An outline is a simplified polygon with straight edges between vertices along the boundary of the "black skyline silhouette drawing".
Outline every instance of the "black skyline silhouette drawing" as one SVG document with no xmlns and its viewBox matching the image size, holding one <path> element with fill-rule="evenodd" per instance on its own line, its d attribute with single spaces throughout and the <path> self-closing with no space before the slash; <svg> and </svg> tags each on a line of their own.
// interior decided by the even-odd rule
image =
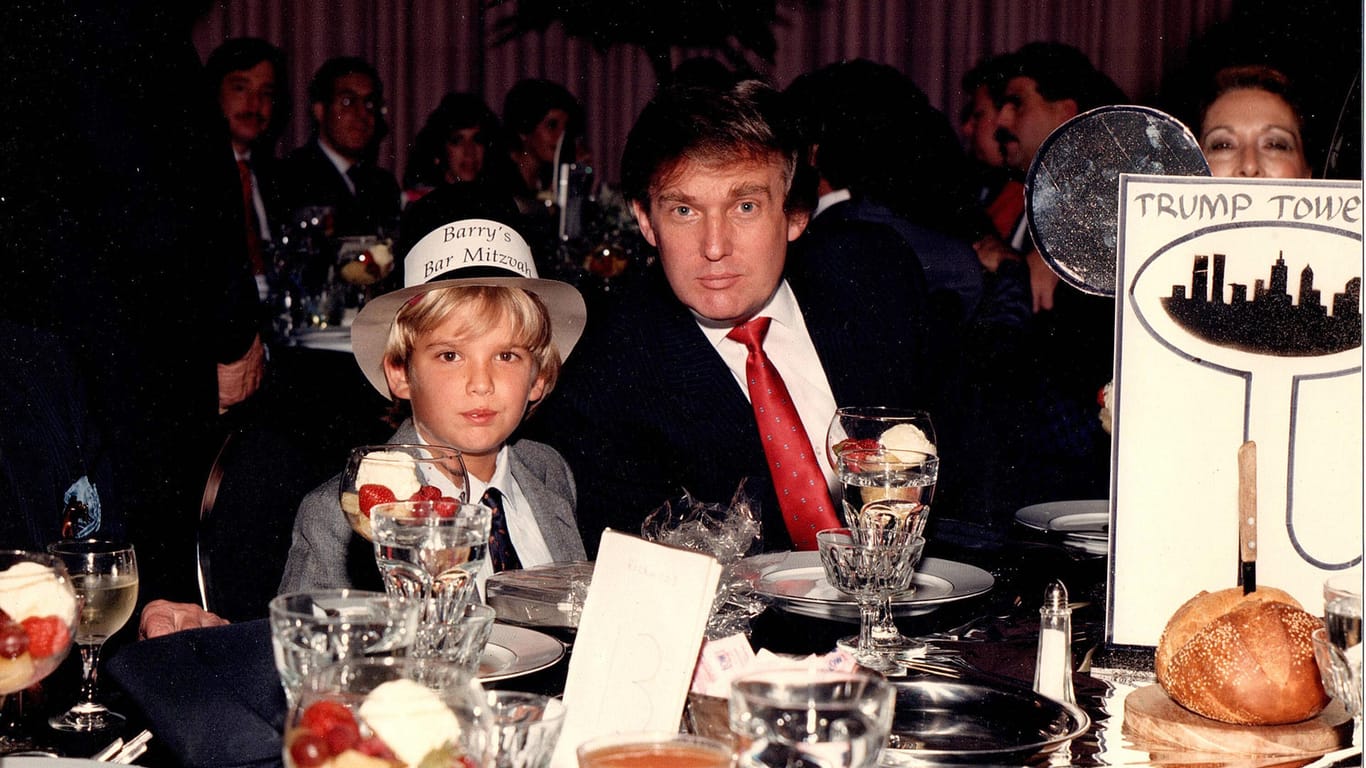
<svg viewBox="0 0 1366 768">
<path fill-rule="evenodd" d="M 1161 302 L 1168 315 L 1180 326 L 1200 339 L 1221 346 L 1253 353 L 1295 357 L 1327 355 L 1360 347 L 1362 339 L 1361 276 L 1353 277 L 1346 282 L 1342 292 L 1333 294 L 1330 314 L 1320 300 L 1320 291 L 1313 287 L 1313 270 L 1308 264 L 1301 272 L 1297 302 L 1293 301 L 1288 289 L 1288 268 L 1281 252 L 1271 267 L 1268 280 L 1256 279 L 1250 300 L 1246 284 L 1230 283 L 1231 295 L 1226 303 L 1224 287 L 1225 254 L 1214 254 L 1212 271 L 1209 255 L 1194 255 L 1189 296 L 1185 285 L 1173 285 L 1172 296 L 1162 298 Z"/>
</svg>

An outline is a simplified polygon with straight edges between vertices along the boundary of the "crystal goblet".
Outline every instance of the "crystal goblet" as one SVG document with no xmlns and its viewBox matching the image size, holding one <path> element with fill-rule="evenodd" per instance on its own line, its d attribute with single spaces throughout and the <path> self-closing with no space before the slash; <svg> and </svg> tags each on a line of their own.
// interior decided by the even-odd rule
<svg viewBox="0 0 1366 768">
<path fill-rule="evenodd" d="M 840 646 L 851 647 L 860 665 L 884 673 L 893 673 L 901 671 L 896 659 L 925 653 L 924 642 L 902 636 L 897 630 L 890 614 L 891 595 L 909 591 L 925 541 L 899 529 L 859 529 L 837 528 L 818 532 L 817 539 L 821 561 L 828 579 L 838 590 L 852 596 L 860 607 L 860 623 L 858 637 L 840 640 Z M 881 625 L 890 625 L 895 636 L 879 631 Z"/>
<path fill-rule="evenodd" d="M 882 677 L 861 673 L 815 672 L 800 670 L 773 670 L 740 677 L 732 684 L 729 708 L 731 728 L 737 739 L 739 767 L 743 768 L 804 766 L 808 765 L 826 768 L 863 768 L 875 765 L 890 733 L 894 711 L 895 689 Z"/>
<path fill-rule="evenodd" d="M 67 655 L 76 632 L 78 601 L 63 561 L 51 554 L 14 550 L 0 551 L 0 704 L 6 695 L 27 689 L 49 675 Z M 0 754 L 30 748 L 33 744 L 10 722 L 0 721 Z"/>
</svg>

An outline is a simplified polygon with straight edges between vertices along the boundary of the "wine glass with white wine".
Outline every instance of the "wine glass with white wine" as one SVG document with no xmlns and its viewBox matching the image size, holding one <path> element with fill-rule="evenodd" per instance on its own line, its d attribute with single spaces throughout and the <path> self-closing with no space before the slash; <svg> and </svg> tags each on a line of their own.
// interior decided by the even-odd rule
<svg viewBox="0 0 1366 768">
<path fill-rule="evenodd" d="M 129 621 L 136 606 L 139 578 L 133 545 L 103 540 L 85 539 L 59 541 L 48 546 L 50 553 L 62 559 L 70 576 L 72 585 L 81 602 L 81 608 L 76 625 L 75 641 L 80 650 L 83 674 L 80 700 L 67 711 L 50 719 L 49 724 L 58 731 L 97 732 L 122 723 L 125 718 L 98 702 L 96 673 L 101 649 L 105 641 Z"/>
</svg>

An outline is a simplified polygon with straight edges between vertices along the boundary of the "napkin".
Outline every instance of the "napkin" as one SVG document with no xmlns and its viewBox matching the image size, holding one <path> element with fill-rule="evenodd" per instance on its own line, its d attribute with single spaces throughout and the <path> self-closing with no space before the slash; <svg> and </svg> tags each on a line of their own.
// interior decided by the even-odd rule
<svg viewBox="0 0 1366 768">
<path fill-rule="evenodd" d="M 677 731 L 722 567 L 713 556 L 644 541 L 609 529 L 602 536 L 591 586 L 586 597 L 568 671 L 564 697 L 566 716 L 551 768 L 575 768 L 577 746 L 590 739 L 616 732 Z"/>
</svg>

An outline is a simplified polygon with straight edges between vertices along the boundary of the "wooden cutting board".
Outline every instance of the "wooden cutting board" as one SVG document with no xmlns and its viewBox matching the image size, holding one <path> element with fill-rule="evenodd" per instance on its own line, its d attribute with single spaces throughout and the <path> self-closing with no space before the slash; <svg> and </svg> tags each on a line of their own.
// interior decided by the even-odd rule
<svg viewBox="0 0 1366 768">
<path fill-rule="evenodd" d="M 1334 701 L 1316 717 L 1299 723 L 1270 726 L 1247 726 L 1228 724 L 1201 716 L 1182 707 L 1170 698 L 1159 685 L 1154 684 L 1132 691 L 1124 701 L 1123 732 L 1140 747 L 1157 746 L 1206 753 L 1232 753 L 1244 755 L 1317 755 L 1343 747 L 1350 743 L 1352 731 L 1351 718 L 1339 702 Z"/>
</svg>

